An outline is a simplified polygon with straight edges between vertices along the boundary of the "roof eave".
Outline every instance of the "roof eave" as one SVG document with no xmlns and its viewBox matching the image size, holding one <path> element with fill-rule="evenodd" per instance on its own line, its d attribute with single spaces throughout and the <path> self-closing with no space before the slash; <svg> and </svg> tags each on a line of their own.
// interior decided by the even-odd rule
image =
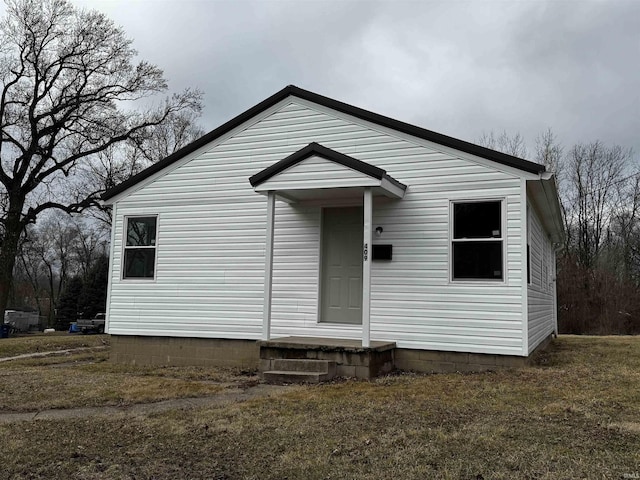
<svg viewBox="0 0 640 480">
<path fill-rule="evenodd" d="M 445 146 L 500 163 L 529 173 L 538 174 L 545 172 L 545 166 L 522 159 L 416 126 L 329 98 L 300 88 L 293 85 L 289 85 L 278 92 L 191 143 L 120 184 L 104 192 L 101 198 L 106 201 L 122 193 L 147 178 L 161 171 L 172 164 L 197 150 L 267 109 L 290 96 L 297 97 L 355 117 L 370 122 Z"/>
<path fill-rule="evenodd" d="M 227 132 L 257 115 L 271 106 L 290 96 L 291 86 L 287 86 L 278 92 L 213 130 L 191 143 L 187 145 L 135 175 L 124 182 L 108 190 L 101 196 L 102 200 L 107 200 L 125 191 L 139 182 L 160 171 L 189 154 L 201 148 Z"/>
</svg>

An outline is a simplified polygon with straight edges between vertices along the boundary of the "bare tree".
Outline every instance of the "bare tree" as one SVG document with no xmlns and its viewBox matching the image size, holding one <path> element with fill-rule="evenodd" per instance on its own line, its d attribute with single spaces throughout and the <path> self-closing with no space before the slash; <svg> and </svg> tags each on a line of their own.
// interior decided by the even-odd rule
<svg viewBox="0 0 640 480">
<path fill-rule="evenodd" d="M 635 286 L 640 287 L 640 174 L 631 174 L 615 184 L 615 196 L 618 200 L 612 207 L 611 218 L 607 233 L 607 255 L 606 264 L 616 275 L 618 279 L 631 281 Z M 638 164 L 632 164 L 631 168 L 636 172 L 638 171 Z"/>
<path fill-rule="evenodd" d="M 20 251 L 20 259 L 34 290 L 34 295 L 37 301 L 41 315 L 45 309 L 40 297 L 44 291 L 48 300 L 46 311 L 50 314 L 48 319 L 52 322 L 54 310 L 61 292 L 70 275 L 74 275 L 81 266 L 78 255 L 78 251 L 82 242 L 81 238 L 86 236 L 69 215 L 62 213 L 58 213 L 49 216 L 43 221 L 39 222 L 37 226 L 29 226 L 25 232 Z"/>
<path fill-rule="evenodd" d="M 162 124 L 147 129 L 146 135 L 139 135 L 126 142 L 112 146 L 98 154 L 96 161 L 84 166 L 81 175 L 85 185 L 100 185 L 104 191 L 125 181 L 153 163 L 159 161 L 176 152 L 190 143 L 202 136 L 204 132 L 197 122 L 200 112 L 192 110 L 171 113 Z M 111 208 L 101 205 L 97 205 L 88 210 L 89 215 L 100 221 L 106 227 L 111 227 Z"/>
<path fill-rule="evenodd" d="M 6 308 L 19 241 L 28 224 L 35 222 L 40 214 L 50 209 L 58 209 L 69 213 L 78 212 L 95 203 L 102 186 L 88 192 L 75 174 L 81 167 L 94 161 L 95 156 L 116 144 L 148 135 L 148 129 L 161 124 L 177 112 L 200 109 L 201 93 L 189 90 L 166 99 L 154 107 L 135 109 L 144 99 L 166 91 L 167 85 L 159 68 L 146 62 L 134 63 L 136 53 L 123 30 L 99 12 L 76 9 L 66 0 L 7 0 L 6 16 L 0 24 L 0 186 L 0 317 Z"/>
<path fill-rule="evenodd" d="M 562 163 L 563 149 L 551 128 L 549 128 L 537 137 L 535 142 L 536 154 L 535 160 L 539 163 L 544 165 L 548 171 L 555 173 L 557 177 L 560 175 L 560 170 Z"/>
<path fill-rule="evenodd" d="M 504 130 L 500 134 L 496 135 L 493 131 L 488 132 L 483 132 L 481 136 L 477 141 L 479 145 L 511 155 L 521 158 L 526 158 L 528 154 L 526 144 L 523 136 L 519 132 L 511 136 Z"/>
<path fill-rule="evenodd" d="M 171 113 L 165 122 L 148 130 L 148 134 L 137 146 L 137 150 L 146 158 L 149 163 L 154 163 L 172 154 L 202 136 L 205 132 L 198 124 L 199 112 L 189 111 L 182 111 Z"/>
<path fill-rule="evenodd" d="M 98 258 L 108 255 L 108 230 L 103 228 L 93 222 L 77 218 L 73 219 L 72 227 L 75 232 L 75 241 L 71 245 L 71 251 L 77 268 L 75 273 L 79 273 L 86 282 L 91 270 Z"/>
<path fill-rule="evenodd" d="M 22 277 L 29 286 L 31 290 L 30 296 L 41 315 L 45 311 L 42 300 L 47 289 L 46 286 L 47 282 L 42 266 L 41 257 L 34 245 L 26 239 L 33 236 L 31 231 L 34 228 L 30 225 L 24 235 L 20 244 L 19 257 L 20 261 L 16 268 L 16 272 L 14 272 L 14 287 L 16 277 Z M 22 298 L 20 303 L 27 303 L 28 299 Z"/>
<path fill-rule="evenodd" d="M 564 199 L 567 227 L 572 244 L 568 246 L 575 250 L 578 262 L 587 269 L 595 266 L 614 213 L 626 199 L 619 197 L 618 185 L 626 179 L 625 175 L 632 156 L 631 151 L 618 146 L 606 147 L 599 141 L 588 144 L 575 145 L 568 154 L 565 167 L 566 194 Z"/>
</svg>

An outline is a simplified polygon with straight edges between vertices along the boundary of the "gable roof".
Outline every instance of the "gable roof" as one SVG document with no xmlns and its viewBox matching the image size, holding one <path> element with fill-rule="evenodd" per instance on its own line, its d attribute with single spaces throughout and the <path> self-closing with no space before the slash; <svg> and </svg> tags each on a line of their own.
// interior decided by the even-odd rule
<svg viewBox="0 0 640 480">
<path fill-rule="evenodd" d="M 293 85 L 289 85 L 256 105 L 169 156 L 151 166 L 122 183 L 106 191 L 102 196 L 102 200 L 107 200 L 119 194 L 209 143 L 257 115 L 290 96 L 297 97 L 360 119 L 448 147 L 455 149 L 503 164 L 527 172 L 537 174 L 544 172 L 546 168 L 542 165 L 522 159 L 416 126 L 347 104 L 300 88 Z"/>
<path fill-rule="evenodd" d="M 314 142 L 301 149 L 252 176 L 249 179 L 251 186 L 255 187 L 266 181 L 281 172 L 312 156 L 316 155 L 347 167 L 379 180 L 386 179 L 403 190 L 406 190 L 406 186 L 387 174 L 385 170 L 341 153 Z"/>
</svg>

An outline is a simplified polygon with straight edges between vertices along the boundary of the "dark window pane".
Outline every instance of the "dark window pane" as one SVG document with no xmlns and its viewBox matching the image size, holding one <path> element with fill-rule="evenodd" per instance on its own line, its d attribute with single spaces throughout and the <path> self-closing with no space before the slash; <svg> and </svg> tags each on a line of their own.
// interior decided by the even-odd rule
<svg viewBox="0 0 640 480">
<path fill-rule="evenodd" d="M 129 248 L 125 250 L 125 265 L 124 278 L 154 278 L 155 249 L 143 249 Z"/>
<path fill-rule="evenodd" d="M 482 241 L 480 242 L 453 242 L 453 279 L 503 279 L 502 264 L 502 241 Z"/>
<path fill-rule="evenodd" d="M 501 201 L 489 202 L 454 203 L 454 238 L 486 238 L 501 237 Z"/>
<path fill-rule="evenodd" d="M 128 218 L 127 235 L 127 239 L 126 246 L 155 246 L 156 240 L 156 217 L 135 217 L 133 218 Z"/>
</svg>

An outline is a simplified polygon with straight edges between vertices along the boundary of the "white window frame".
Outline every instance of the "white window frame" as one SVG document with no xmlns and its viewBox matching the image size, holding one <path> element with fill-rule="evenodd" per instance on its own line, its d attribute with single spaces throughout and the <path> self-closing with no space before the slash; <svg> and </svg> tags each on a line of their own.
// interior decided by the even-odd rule
<svg viewBox="0 0 640 480">
<path fill-rule="evenodd" d="M 549 261 L 549 256 L 548 239 L 543 235 L 542 241 L 543 239 L 542 270 L 542 274 L 543 284 L 542 289 L 545 293 L 549 293 L 549 267 L 548 269 Z"/>
<path fill-rule="evenodd" d="M 155 282 L 157 277 L 158 252 L 159 236 L 159 214 L 133 214 L 123 216 L 123 228 L 120 281 L 128 282 Z M 125 277 L 126 257 L 126 249 L 155 249 L 154 262 L 154 273 L 153 277 Z M 135 218 L 156 218 L 156 228 L 155 245 L 151 246 L 127 246 L 128 231 L 129 225 L 129 220 Z"/>
<path fill-rule="evenodd" d="M 532 272 L 532 247 L 531 210 L 529 204 L 526 207 L 526 233 L 527 237 L 526 242 L 527 258 L 527 262 L 525 266 L 526 270 L 526 275 L 527 285 L 531 287 L 533 279 Z"/>
<path fill-rule="evenodd" d="M 540 225 L 540 283 L 539 288 L 541 292 L 545 292 L 545 270 L 544 266 L 545 258 L 545 241 L 543 229 L 542 225 Z"/>
<path fill-rule="evenodd" d="M 448 246 L 449 258 L 448 263 L 449 267 L 448 282 L 454 284 L 474 284 L 472 285 L 487 284 L 492 285 L 508 283 L 507 256 L 507 217 L 506 206 L 507 202 L 505 197 L 484 197 L 482 198 L 470 198 L 450 199 L 449 204 L 449 231 Z M 491 241 L 498 241 L 502 242 L 502 279 L 454 279 L 453 250 L 453 241 L 475 242 L 488 240 Z M 501 210 L 501 236 L 497 238 L 464 239 L 464 240 L 454 238 L 454 208 L 455 204 L 470 203 L 489 203 L 491 202 L 499 202 Z"/>
</svg>

